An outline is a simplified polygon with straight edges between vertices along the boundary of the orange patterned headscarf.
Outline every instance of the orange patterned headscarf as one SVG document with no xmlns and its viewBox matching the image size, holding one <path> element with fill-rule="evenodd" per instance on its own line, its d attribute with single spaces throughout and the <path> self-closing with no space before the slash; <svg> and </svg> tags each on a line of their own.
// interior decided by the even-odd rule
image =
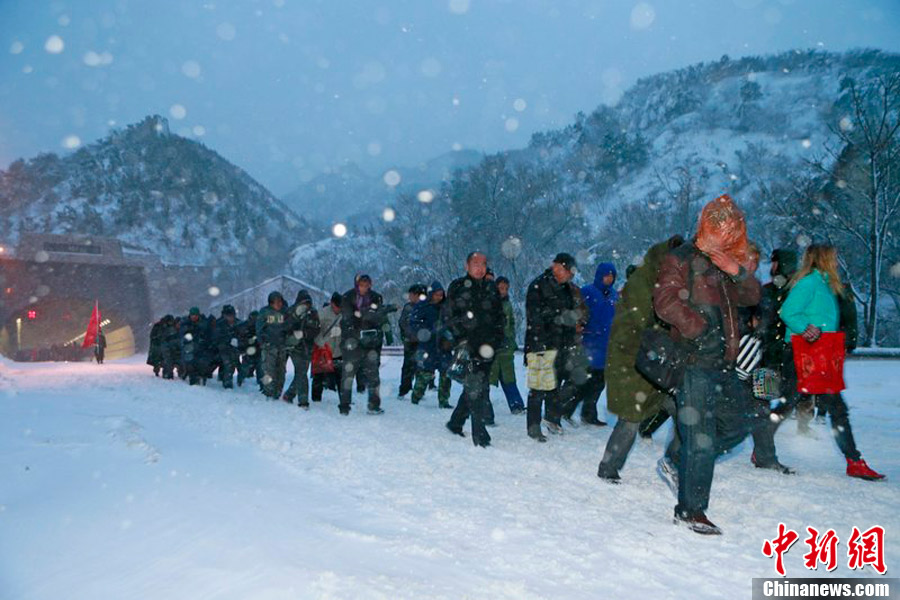
<svg viewBox="0 0 900 600">
<path fill-rule="evenodd" d="M 698 229 L 695 239 L 695 246 L 700 250 L 707 253 L 711 250 L 718 249 L 729 255 L 742 265 L 748 262 L 750 251 L 750 244 L 748 238 L 745 217 L 743 213 L 734 202 L 731 197 L 725 194 L 708 203 L 702 210 L 699 220 Z"/>
</svg>

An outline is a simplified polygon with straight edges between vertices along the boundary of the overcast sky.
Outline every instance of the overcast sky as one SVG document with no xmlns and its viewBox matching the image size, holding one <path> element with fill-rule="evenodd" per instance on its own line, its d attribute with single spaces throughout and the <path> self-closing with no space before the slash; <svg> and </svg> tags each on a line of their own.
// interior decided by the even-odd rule
<svg viewBox="0 0 900 600">
<path fill-rule="evenodd" d="M 900 51 L 900 0 L 433 0 L 0 0 L 0 169 L 15 159 L 47 151 L 61 152 L 104 136 L 112 126 L 129 124 L 155 112 L 168 117 L 172 131 L 200 139 L 280 195 L 321 171 L 351 161 L 374 173 L 396 165 L 411 165 L 459 147 L 490 151 L 524 146 L 533 132 L 567 125 L 578 110 L 589 112 L 602 102 L 615 102 L 623 89 L 640 77 L 698 62 L 799 48 L 843 49 L 865 47 Z"/>
</svg>

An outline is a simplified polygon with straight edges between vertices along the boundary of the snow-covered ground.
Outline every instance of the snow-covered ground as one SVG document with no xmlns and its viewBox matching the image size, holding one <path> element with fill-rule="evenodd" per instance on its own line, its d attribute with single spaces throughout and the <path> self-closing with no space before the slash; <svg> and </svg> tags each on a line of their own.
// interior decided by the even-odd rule
<svg viewBox="0 0 900 600">
<path fill-rule="evenodd" d="M 900 568 L 900 493 L 900 369 L 895 361 L 854 361 L 847 365 L 852 422 L 865 458 L 890 478 L 881 484 L 852 480 L 843 475 L 844 462 L 824 425 L 815 425 L 815 438 L 798 437 L 794 422 L 787 423 L 777 437 L 780 458 L 801 472 L 792 478 L 750 467 L 748 442 L 718 463 L 709 515 L 726 533 L 712 540 L 671 525 L 673 499 L 654 471 L 668 428 L 651 443 L 637 443 L 618 487 L 604 484 L 594 474 L 610 428 L 572 430 L 539 446 L 525 436 L 524 416 L 510 416 L 498 391 L 492 390 L 498 418 L 491 449 L 481 449 L 443 430 L 449 412 L 439 410 L 432 392 L 419 407 L 394 399 L 400 358 L 385 357 L 385 415 L 374 418 L 357 409 L 347 418 L 339 416 L 333 392 L 309 411 L 263 400 L 251 387 L 228 393 L 215 386 L 202 389 L 154 378 L 139 358 L 111 364 L 0 364 L 0 599 L 78 599 L 511 598 L 749 598 L 752 577 L 774 577 L 774 562 L 760 554 L 763 540 L 774 538 L 782 521 L 802 535 L 785 559 L 788 576 L 872 576 L 871 566 L 858 573 L 848 570 L 845 543 L 853 526 L 887 528 L 885 555 L 889 575 Z M 841 539 L 837 571 L 812 573 L 802 566 L 806 525 L 835 530 Z"/>
</svg>

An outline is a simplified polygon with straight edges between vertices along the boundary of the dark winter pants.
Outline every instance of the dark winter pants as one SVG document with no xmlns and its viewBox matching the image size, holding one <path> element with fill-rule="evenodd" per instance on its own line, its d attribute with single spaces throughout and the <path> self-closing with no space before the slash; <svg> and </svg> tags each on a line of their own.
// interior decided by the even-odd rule
<svg viewBox="0 0 900 600">
<path fill-rule="evenodd" d="M 268 344 L 262 346 L 259 369 L 261 380 L 262 391 L 267 397 L 275 399 L 279 398 L 284 385 L 287 354 L 284 347 Z"/>
<path fill-rule="evenodd" d="M 284 395 L 284 399 L 291 401 L 296 397 L 299 406 L 308 406 L 309 386 L 308 374 L 310 359 L 308 352 L 301 350 L 287 352 L 294 368 L 294 376 Z"/>
<path fill-rule="evenodd" d="M 334 360 L 335 371 L 330 373 L 319 373 L 312 376 L 312 399 L 315 403 L 321 401 L 324 389 L 327 388 L 339 392 L 341 379 L 341 374 L 340 359 Z"/>
<path fill-rule="evenodd" d="M 472 424 L 472 441 L 477 446 L 484 446 L 489 444 L 491 439 L 487 431 L 485 423 L 488 415 L 489 397 L 489 380 L 491 365 L 491 361 L 473 361 L 471 371 L 465 378 L 463 395 L 462 393 L 448 423 L 450 429 L 461 431 L 467 419 L 471 416 Z"/>
<path fill-rule="evenodd" d="M 540 426 L 542 407 L 544 411 L 544 417 L 547 421 L 560 425 L 562 416 L 573 413 L 579 384 L 573 376 L 575 370 L 581 367 L 575 363 L 577 357 L 570 351 L 560 350 L 554 364 L 557 380 L 557 389 L 549 391 L 543 391 L 529 390 L 527 408 L 527 428 L 530 432 L 533 427 Z M 586 380 L 586 374 L 582 369 L 579 381 L 583 385 Z"/>
<path fill-rule="evenodd" d="M 352 349 L 345 349 L 343 353 L 343 365 L 340 392 L 340 412 L 349 412 L 351 403 L 354 379 L 359 380 L 360 374 L 368 392 L 368 406 L 370 410 L 380 408 L 381 401 L 380 396 L 380 349 L 365 349 L 357 347 Z"/>
<path fill-rule="evenodd" d="M 581 419 L 587 422 L 598 421 L 597 403 L 602 393 L 605 386 L 604 370 L 600 369 L 588 368 L 588 378 L 582 385 L 578 386 L 575 401 L 569 404 L 566 416 L 570 418 L 574 415 L 578 402 L 582 402 Z"/>
<path fill-rule="evenodd" d="M 681 444 L 678 465 L 679 483 L 677 512 L 686 517 L 705 511 L 708 507 L 716 457 L 737 445 L 760 423 L 755 414 L 749 387 L 739 379 L 734 371 L 691 366 L 685 370 L 684 380 L 676 395 L 677 407 L 676 425 Z"/>
<path fill-rule="evenodd" d="M 823 394 L 816 396 L 816 403 L 825 408 L 831 419 L 832 434 L 845 458 L 852 460 L 859 460 L 861 456 L 856 446 L 849 420 L 848 408 L 841 394 Z M 780 416 L 785 417 L 802 401 L 809 400 L 809 396 L 800 393 L 797 389 L 797 378 L 791 346 L 786 346 L 782 368 L 782 389 L 786 402 L 774 412 Z M 781 422 L 770 422 L 773 436 Z"/>
<path fill-rule="evenodd" d="M 219 354 L 221 362 L 219 373 L 219 377 L 223 384 L 224 388 L 233 388 L 233 377 L 235 372 L 239 367 L 239 354 L 236 348 L 229 346 L 220 348 Z"/>
<path fill-rule="evenodd" d="M 259 370 L 259 353 L 255 346 L 249 346 L 241 356 L 238 374 L 238 385 L 242 385 L 243 381 L 254 376 Z M 251 347 L 253 353 L 250 355 Z"/>
<path fill-rule="evenodd" d="M 413 342 L 404 342 L 404 357 L 401 370 L 401 379 L 398 394 L 400 396 L 404 396 L 412 390 L 417 369 L 416 358 L 417 344 Z"/>
<path fill-rule="evenodd" d="M 598 471 L 599 477 L 616 478 L 619 474 L 619 470 L 623 468 L 629 453 L 635 441 L 640 425 L 619 417 L 608 440 Z"/>
<path fill-rule="evenodd" d="M 174 379 L 174 370 L 176 362 L 175 350 L 171 346 L 170 344 L 167 344 L 162 347 L 161 351 L 162 373 L 162 377 L 165 379 Z"/>
</svg>

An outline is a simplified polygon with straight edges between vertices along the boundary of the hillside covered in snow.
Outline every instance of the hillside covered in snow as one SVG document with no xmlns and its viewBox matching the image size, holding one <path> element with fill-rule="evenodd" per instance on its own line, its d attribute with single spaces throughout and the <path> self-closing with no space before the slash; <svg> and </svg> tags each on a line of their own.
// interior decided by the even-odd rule
<svg viewBox="0 0 900 600">
<path fill-rule="evenodd" d="M 10 245 L 24 232 L 89 234 L 118 238 L 129 246 L 154 252 L 170 263 L 238 267 L 241 272 L 279 272 L 286 261 L 288 252 L 295 244 L 317 236 L 308 222 L 291 211 L 248 174 L 202 144 L 170 133 L 166 120 L 155 115 L 64 156 L 44 153 L 32 159 L 14 161 L 6 171 L 0 171 L 0 239 Z"/>
<path fill-rule="evenodd" d="M 392 204 L 396 210 L 378 228 L 351 229 L 351 234 L 390 245 L 389 253 L 399 252 L 409 272 L 422 273 L 421 280 L 448 280 L 460 273 L 465 255 L 475 247 L 489 252 L 494 270 L 511 278 L 515 295 L 561 250 L 578 255 L 585 279 L 590 280 L 597 262 L 613 259 L 623 273 L 626 266 L 638 261 L 650 245 L 675 233 L 690 235 L 702 204 L 725 192 L 732 195 L 747 212 L 751 235 L 766 255 L 775 247 L 796 244 L 814 235 L 836 244 L 843 255 L 854 257 L 843 265 L 861 307 L 877 305 L 890 327 L 881 329 L 880 343 L 900 343 L 896 306 L 900 297 L 889 290 L 899 285 L 871 291 L 873 259 L 884 280 L 897 281 L 890 266 L 900 260 L 900 242 L 887 234 L 880 248 L 859 248 L 858 236 L 866 237 L 872 199 L 843 188 L 856 177 L 859 189 L 865 189 L 869 166 L 860 152 L 864 143 L 851 98 L 857 93 L 877 111 L 880 89 L 886 94 L 889 123 L 900 115 L 900 76 L 900 55 L 867 50 L 842 53 L 795 51 L 771 56 L 721 59 L 641 79 L 613 106 L 602 105 L 589 114 L 579 113 L 572 124 L 560 130 L 536 133 L 527 148 L 486 156 L 478 164 L 459 172 L 433 194 L 399 194 Z M 881 230 L 890 233 L 900 227 L 900 213 L 882 214 Z M 900 177 L 895 174 L 878 193 L 889 199 L 892 190 L 900 191 Z M 397 272 L 391 267 L 376 275 L 392 279 Z M 894 156 L 900 144 L 896 138 L 888 141 Z M 891 164 L 889 154 L 877 168 Z"/>
</svg>

